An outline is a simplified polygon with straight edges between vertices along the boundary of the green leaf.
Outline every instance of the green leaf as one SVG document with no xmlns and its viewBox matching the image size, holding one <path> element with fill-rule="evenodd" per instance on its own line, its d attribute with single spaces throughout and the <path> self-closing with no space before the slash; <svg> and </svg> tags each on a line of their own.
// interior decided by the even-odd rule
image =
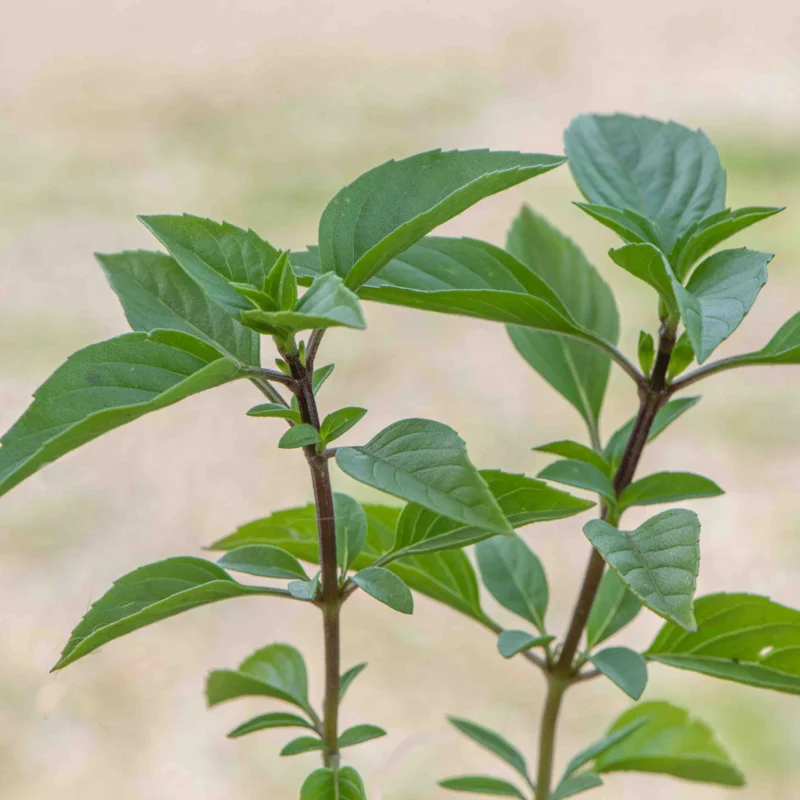
<svg viewBox="0 0 800 800">
<path fill-rule="evenodd" d="M 313 729 L 313 727 L 307 720 L 294 714 L 283 712 L 274 712 L 257 716 L 237 727 L 228 734 L 228 738 L 237 738 L 247 734 L 263 730 L 270 729 L 293 727 L 297 727 L 309 729 Z"/>
<path fill-rule="evenodd" d="M 185 272 L 199 284 L 210 299 L 229 314 L 237 318 L 241 312 L 252 308 L 252 304 L 233 287 L 232 283 L 248 284 L 261 290 L 266 275 L 280 254 L 251 230 L 246 231 L 227 223 L 217 223 L 210 220 L 185 214 L 181 216 L 158 215 L 138 217 L 142 222 L 163 244 Z"/>
<path fill-rule="evenodd" d="M 648 678 L 646 661 L 640 654 L 626 647 L 611 647 L 589 656 L 589 661 L 602 673 L 634 700 L 639 700 L 645 689 Z"/>
<path fill-rule="evenodd" d="M 280 756 L 286 757 L 311 752 L 325 750 L 325 743 L 320 739 L 316 737 L 307 736 L 303 736 L 290 741 L 280 752 Z"/>
<path fill-rule="evenodd" d="M 228 570 L 268 578 L 309 580 L 304 569 L 294 556 L 279 547 L 259 544 L 240 547 L 226 553 L 217 561 L 218 565 Z"/>
<path fill-rule="evenodd" d="M 340 734 L 338 741 L 338 748 L 344 748 L 354 746 L 387 735 L 385 730 L 377 726 L 369 724 L 361 724 L 349 728 Z"/>
<path fill-rule="evenodd" d="M 718 485 L 709 479 L 692 473 L 682 472 L 660 472 L 640 479 L 630 484 L 622 493 L 619 500 L 619 506 L 620 510 L 636 505 L 650 505 L 654 504 L 676 502 L 681 500 L 714 497 L 725 493 Z"/>
<path fill-rule="evenodd" d="M 529 650 L 535 647 L 544 647 L 556 638 L 552 635 L 540 636 L 535 636 L 524 631 L 518 630 L 505 630 L 498 636 L 498 650 L 503 657 L 508 659 L 518 654 Z"/>
<path fill-rule="evenodd" d="M 97 258 L 112 288 L 117 295 L 133 330 L 148 332 L 160 329 L 181 331 L 206 341 L 221 352 L 244 364 L 260 367 L 258 335 L 244 327 L 210 300 L 202 288 L 169 256 L 161 252 L 128 251 L 117 254 L 96 254 Z"/>
<path fill-rule="evenodd" d="M 445 789 L 468 793 L 519 798 L 519 800 L 525 800 L 525 796 L 513 785 L 506 781 L 488 776 L 460 776 L 439 781 L 439 786 Z"/>
<path fill-rule="evenodd" d="M 753 686 L 793 694 L 800 694 L 800 611 L 785 607 L 763 596 L 742 594 L 715 594 L 698 598 L 695 604 L 697 632 L 689 634 L 668 623 L 662 629 L 645 654 L 648 659 L 667 665 Z"/>
<path fill-rule="evenodd" d="M 503 513 L 515 529 L 531 523 L 568 517 L 592 507 L 593 503 L 576 498 L 565 492 L 555 489 L 540 481 L 518 474 L 510 474 L 497 470 L 481 470 L 480 474 L 487 484 Z M 413 503 L 408 503 L 403 510 L 398 521 L 393 551 L 398 554 L 409 555 L 458 548 L 481 541 L 494 535 L 482 528 L 457 522 Z"/>
<path fill-rule="evenodd" d="M 582 327 L 598 335 L 612 344 L 616 344 L 619 332 L 619 318 L 613 294 L 608 286 L 574 242 L 525 205 L 513 224 L 507 236 L 507 249 L 552 288 L 572 318 Z M 508 329 L 513 343 L 524 359 L 576 408 L 592 428 L 596 428 L 611 368 L 609 358 L 589 344 L 526 328 L 513 327 Z"/>
<path fill-rule="evenodd" d="M 668 380 L 671 381 L 685 371 L 688 367 L 695 359 L 695 354 L 687 331 L 684 330 L 674 346 L 669 362 L 667 376 Z"/>
<path fill-rule="evenodd" d="M 357 289 L 391 260 L 434 229 L 484 198 L 548 171 L 564 163 L 563 157 L 482 150 L 443 152 L 435 149 L 400 161 L 389 161 L 369 171 L 341 190 L 330 202 L 323 213 L 319 227 L 320 252 L 323 271 L 336 273 L 346 279 L 350 288 Z"/>
<path fill-rule="evenodd" d="M 575 205 L 597 221 L 614 231 L 627 243 L 650 243 L 658 247 L 663 246 L 661 232 L 657 225 L 643 215 L 629 209 L 622 209 L 601 205 L 576 202 Z"/>
<path fill-rule="evenodd" d="M 699 566 L 699 546 L 700 524 L 696 514 L 687 510 L 674 508 L 649 519 L 632 532 L 621 531 L 601 519 L 590 520 L 584 527 L 584 532 L 598 552 L 634 594 L 649 608 L 657 614 L 676 623 L 687 630 L 696 630 L 696 624 L 692 610 L 693 598 Z"/>
<path fill-rule="evenodd" d="M 155 331 L 151 333 L 130 333 L 85 348 L 72 355 L 36 391 L 33 403 L 2 439 L 0 451 L 0 496 L 50 462 L 107 432 L 148 413 L 173 404 L 192 395 L 244 376 L 239 363 L 222 355 L 204 341 L 178 331 Z"/>
<path fill-rule="evenodd" d="M 489 539 L 476 545 L 476 554 L 483 583 L 492 595 L 502 606 L 533 623 L 541 633 L 547 634 L 544 620 L 548 604 L 549 594 L 546 575 L 540 560 L 518 536 Z"/>
<path fill-rule="evenodd" d="M 657 413 L 648 436 L 648 443 L 652 442 L 661 433 L 684 413 L 694 406 L 701 399 L 699 397 L 682 398 L 670 401 L 661 408 Z M 635 423 L 635 417 L 633 417 L 616 431 L 609 440 L 604 451 L 604 456 L 612 465 L 615 469 L 619 463 L 626 447 Z"/>
<path fill-rule="evenodd" d="M 297 284 L 296 277 L 289 261 L 289 253 L 285 251 L 280 254 L 264 280 L 264 291 L 269 294 L 279 309 L 285 311 L 293 309 L 298 300 Z"/>
<path fill-rule="evenodd" d="M 603 576 L 590 613 L 587 624 L 587 647 L 591 650 L 598 644 L 606 640 L 630 623 L 638 614 L 642 606 L 641 602 L 630 591 L 613 570 L 607 570 Z"/>
<path fill-rule="evenodd" d="M 336 462 L 344 472 L 356 480 L 464 523 L 498 533 L 510 533 L 512 529 L 486 483 L 468 459 L 464 442 L 452 428 L 437 422 L 421 419 L 408 419 L 390 425 L 363 447 L 337 448 Z"/>
<path fill-rule="evenodd" d="M 298 411 L 292 409 L 276 403 L 264 403 L 256 406 L 247 411 L 247 415 L 254 417 L 281 418 L 288 419 L 300 425 L 301 421 L 301 417 Z"/>
<path fill-rule="evenodd" d="M 359 775 L 352 767 L 344 767 L 339 770 L 338 775 L 332 770 L 327 768 L 321 768 L 310 774 L 303 784 L 301 791 L 300 800 L 366 800 L 366 795 L 363 784 Z"/>
<path fill-rule="evenodd" d="M 568 764 L 562 779 L 562 783 L 584 766 L 624 740 L 644 725 L 647 721 L 648 717 L 638 716 L 632 722 L 623 726 L 614 726 L 614 730 L 606 736 L 595 742 L 574 756 Z"/>
<path fill-rule="evenodd" d="M 772 260 L 772 255 L 742 248 L 717 252 L 700 264 L 690 277 L 685 290 L 678 286 L 676 293 L 682 317 L 698 363 L 702 364 L 720 344 L 736 330 L 754 303 L 760 290 L 767 280 L 767 264 Z"/>
<path fill-rule="evenodd" d="M 330 443 L 340 437 L 358 423 L 368 411 L 366 409 L 357 407 L 346 407 L 333 412 L 325 417 L 320 428 L 320 434 L 326 443 Z"/>
<path fill-rule="evenodd" d="M 613 503 L 616 502 L 616 495 L 611 479 L 596 467 L 586 462 L 572 459 L 567 459 L 554 462 L 539 472 L 537 477 L 597 493 L 604 497 Z"/>
<path fill-rule="evenodd" d="M 302 656 L 295 648 L 285 644 L 271 644 L 257 651 L 243 661 L 237 670 L 215 670 L 208 675 L 206 686 L 206 694 L 209 707 L 238 697 L 263 696 L 274 698 L 294 705 L 308 712 L 310 708 L 308 697 L 308 684 L 306 667 Z"/>
<path fill-rule="evenodd" d="M 639 704 L 621 715 L 611 726 L 610 733 L 620 730 L 640 719 L 647 719 L 639 729 L 598 756 L 595 763 L 596 770 L 601 773 L 616 771 L 634 771 L 666 774 L 683 779 L 732 786 L 744 786 L 744 777 L 732 763 L 708 726 L 699 720 L 690 719 L 688 712 L 665 702 L 649 702 Z"/>
<path fill-rule="evenodd" d="M 332 373 L 335 365 L 331 364 L 315 369 L 312 378 L 312 387 L 314 395 L 318 394 L 322 386 Z"/>
<path fill-rule="evenodd" d="M 800 312 L 785 323 L 772 338 L 765 347 L 758 351 L 727 359 L 724 363 L 724 369 L 740 366 L 771 364 L 795 364 L 800 363 Z"/>
<path fill-rule="evenodd" d="M 367 519 L 365 511 L 357 501 L 348 495 L 340 493 L 334 493 L 334 507 L 336 538 L 337 559 L 343 575 L 346 573 L 363 548 L 367 537 Z"/>
<path fill-rule="evenodd" d="M 282 449 L 292 449 L 307 446 L 316 445 L 322 443 L 322 439 L 318 431 L 311 425 L 307 423 L 302 423 L 289 428 L 282 436 L 277 446 Z"/>
<path fill-rule="evenodd" d="M 486 728 L 468 720 L 448 716 L 449 721 L 458 730 L 484 748 L 504 761 L 517 771 L 524 779 L 528 785 L 532 785 L 529 777 L 525 760 L 521 753 L 512 745 L 500 735 Z"/>
<path fill-rule="evenodd" d="M 339 697 L 341 702 L 348 688 L 358 675 L 367 667 L 367 663 L 363 662 L 352 667 L 343 673 L 340 678 L 340 688 Z"/>
<path fill-rule="evenodd" d="M 694 263 L 718 244 L 736 233 L 760 221 L 780 212 L 784 208 L 766 207 L 746 207 L 732 211 L 728 208 L 704 219 L 688 230 L 676 246 L 672 255 L 677 277 L 682 281 Z"/>
<path fill-rule="evenodd" d="M 580 115 L 573 120 L 565 133 L 565 150 L 573 176 L 580 190 L 590 203 L 634 211 L 655 223 L 660 231 L 664 252 L 669 253 L 677 240 L 695 222 L 723 209 L 725 203 L 726 177 L 715 148 L 703 132 L 690 129 L 672 122 L 664 123 L 653 119 L 617 114 L 613 115 Z"/>
<path fill-rule="evenodd" d="M 659 296 L 666 306 L 669 316 L 675 318 L 679 316 L 678 298 L 676 294 L 681 288 L 664 253 L 651 244 L 631 244 L 618 249 L 609 250 L 609 256 L 616 264 L 655 289 Z"/>
<path fill-rule="evenodd" d="M 304 580 L 292 581 L 287 585 L 287 589 L 290 595 L 296 599 L 301 601 L 312 602 L 317 598 L 320 584 L 319 574 L 310 580 Z"/>
<path fill-rule="evenodd" d="M 355 574 L 351 579 L 355 584 L 377 600 L 402 613 L 413 614 L 413 598 L 410 591 L 402 579 L 392 572 L 381 567 L 372 566 L 364 569 Z"/>
<path fill-rule="evenodd" d="M 638 346 L 638 359 L 641 370 L 645 376 L 649 376 L 654 364 L 655 352 L 654 340 L 651 334 L 644 331 L 640 331 Z"/>
<path fill-rule="evenodd" d="M 347 288 L 340 277 L 330 273 L 316 277 L 306 292 L 292 310 L 272 311 L 250 308 L 241 312 L 240 317 L 243 324 L 263 334 L 282 336 L 304 330 L 323 329 L 334 327 L 347 327 L 357 329 L 365 329 L 366 325 L 357 295 Z"/>
<path fill-rule="evenodd" d="M 586 446 L 577 442 L 569 440 L 559 440 L 532 449 L 536 451 L 560 456 L 567 459 L 582 461 L 593 466 L 604 474 L 608 474 L 610 470 L 610 466 L 603 456 Z"/>
<path fill-rule="evenodd" d="M 206 560 L 192 557 L 175 557 L 141 567 L 115 581 L 111 589 L 94 603 L 73 631 L 53 670 L 58 670 L 74 662 L 108 642 L 140 628 L 194 608 L 221 600 L 254 594 L 278 594 L 277 590 L 242 585 L 229 576 L 222 568 Z"/>
<path fill-rule="evenodd" d="M 594 788 L 602 786 L 603 782 L 598 774 L 591 772 L 586 772 L 579 775 L 572 776 L 562 781 L 550 796 L 550 800 L 563 800 Z"/>
</svg>

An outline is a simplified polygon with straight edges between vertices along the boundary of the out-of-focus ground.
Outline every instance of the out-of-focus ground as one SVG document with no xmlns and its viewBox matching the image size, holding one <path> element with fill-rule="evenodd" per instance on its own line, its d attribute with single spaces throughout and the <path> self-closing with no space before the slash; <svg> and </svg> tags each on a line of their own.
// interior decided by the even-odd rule
<svg viewBox="0 0 800 800">
<path fill-rule="evenodd" d="M 729 173 L 729 204 L 787 205 L 790 210 L 736 240 L 777 254 L 759 304 L 721 354 L 760 346 L 800 305 L 800 13 L 792 2 L 533 2 L 454 0 L 404 3 L 111 0 L 0 2 L 0 428 L 5 429 L 25 409 L 32 391 L 71 351 L 126 330 L 125 320 L 91 253 L 154 246 L 135 214 L 189 211 L 250 226 L 282 248 L 313 242 L 318 214 L 339 186 L 385 159 L 439 146 L 561 151 L 560 132 L 576 112 L 623 110 L 702 125 L 718 144 Z M 208 668 L 232 666 L 256 647 L 278 639 L 300 646 L 309 661 L 315 696 L 320 692 L 320 620 L 309 610 L 268 600 L 237 600 L 198 610 L 115 642 L 61 673 L 47 675 L 75 622 L 113 579 L 141 564 L 176 554 L 193 554 L 243 521 L 310 499 L 305 467 L 297 453 L 276 451 L 281 423 L 244 417 L 255 398 L 247 385 L 234 385 L 189 400 L 110 434 L 46 469 L 0 501 L 0 796 L 5 800 L 147 800 L 292 798 L 316 756 L 279 759 L 280 731 L 231 742 L 224 732 L 270 702 L 242 702 L 206 712 L 201 689 Z M 449 729 L 444 716 L 452 712 L 498 727 L 532 755 L 543 686 L 525 663 L 502 661 L 490 636 L 456 613 L 420 598 L 413 618 L 402 617 L 361 596 L 345 610 L 344 663 L 371 662 L 344 704 L 344 723 L 370 721 L 388 727 L 390 736 L 348 752 L 376 800 L 431 800 L 448 796 L 434 781 L 466 770 L 505 775 L 503 766 Z M 338 366 L 321 399 L 325 409 L 363 403 L 371 412 L 346 441 L 357 443 L 397 418 L 423 415 L 450 423 L 466 437 L 475 463 L 535 474 L 546 462 L 529 450 L 535 443 L 583 434 L 575 413 L 516 356 L 501 326 L 368 306 L 369 333 L 333 333 L 323 347 Z M 703 520 L 701 590 L 748 590 L 800 605 L 798 370 L 776 368 L 730 373 L 702 385 L 703 402 L 652 448 L 643 469 L 698 469 L 721 483 L 728 496 L 695 505 Z M 800 701 L 656 667 L 645 697 L 673 700 L 712 723 L 751 784 L 736 792 L 640 775 L 610 776 L 596 800 L 740 798 L 794 800 L 800 791 Z M 565 168 L 484 202 L 445 229 L 499 242 L 521 202 L 529 202 L 574 236 L 613 285 L 624 313 L 623 345 L 631 353 L 641 326 L 653 328 L 654 300 L 605 257 L 615 239 L 571 206 L 576 191 Z M 588 551 L 579 519 L 528 528 L 524 535 L 546 563 L 552 582 L 551 625 L 562 631 Z M 609 683 L 594 681 L 569 696 L 559 739 L 559 763 L 598 735 L 629 701 Z M 625 379 L 614 376 L 604 426 L 606 434 L 633 411 L 634 397 Z M 645 646 L 659 624 L 645 613 L 624 640 Z"/>
</svg>

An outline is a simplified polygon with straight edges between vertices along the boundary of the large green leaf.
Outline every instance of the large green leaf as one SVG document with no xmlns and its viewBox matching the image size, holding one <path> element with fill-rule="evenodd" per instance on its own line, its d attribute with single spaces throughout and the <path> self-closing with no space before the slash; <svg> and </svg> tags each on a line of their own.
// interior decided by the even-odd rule
<svg viewBox="0 0 800 800">
<path fill-rule="evenodd" d="M 445 152 L 433 150 L 398 161 L 389 161 L 369 171 L 341 190 L 326 207 L 319 224 L 319 241 L 323 271 L 334 272 L 345 278 L 348 286 L 357 289 L 391 260 L 437 227 L 487 196 L 511 187 L 563 164 L 563 157 L 482 150 Z"/>
<path fill-rule="evenodd" d="M 724 493 L 722 489 L 714 482 L 702 476 L 686 472 L 661 472 L 644 477 L 630 484 L 622 493 L 619 500 L 620 510 L 635 505 L 646 505 L 675 502 L 682 500 L 715 497 Z"/>
<path fill-rule="evenodd" d="M 244 327 L 210 300 L 205 292 L 170 256 L 160 252 L 129 251 L 121 253 L 96 255 L 112 288 L 118 296 L 130 325 L 134 330 L 148 332 L 159 329 L 179 330 L 205 340 L 224 353 L 245 364 L 259 366 L 259 337 L 255 332 Z"/>
<path fill-rule="evenodd" d="M 635 211 L 657 224 L 661 234 L 661 249 L 668 254 L 677 240 L 692 224 L 723 209 L 725 205 L 726 177 L 715 148 L 702 131 L 690 129 L 672 122 L 665 123 L 650 118 L 615 115 L 581 115 L 573 119 L 565 134 L 565 149 L 573 176 L 580 190 L 590 203 Z"/>
<path fill-rule="evenodd" d="M 589 657 L 590 662 L 602 673 L 634 700 L 638 700 L 644 692 L 648 679 L 647 664 L 644 658 L 637 652 L 625 647 L 611 647 L 598 652 Z"/>
<path fill-rule="evenodd" d="M 337 448 L 336 463 L 347 474 L 356 480 L 464 523 L 497 533 L 509 533 L 513 530 L 486 483 L 469 460 L 464 442 L 453 429 L 441 423 L 423 419 L 407 419 L 391 425 L 375 436 L 367 445 L 360 447 Z"/>
<path fill-rule="evenodd" d="M 634 771 L 667 774 L 688 780 L 742 787 L 745 782 L 743 776 L 732 763 L 709 727 L 701 721 L 690 719 L 689 713 L 666 702 L 649 702 L 639 704 L 621 715 L 611 726 L 609 734 L 622 729 L 638 720 L 645 719 L 645 723 L 631 734 L 600 754 L 594 762 L 597 772 Z"/>
<path fill-rule="evenodd" d="M 175 331 L 155 331 L 151 333 L 131 333 L 87 347 L 74 354 L 37 389 L 33 403 L 2 439 L 0 451 L 0 494 L 4 493 L 45 465 L 102 434 L 148 413 L 170 405 L 189 396 L 243 376 L 243 370 L 237 362 L 224 356 L 205 342 L 187 334 Z"/>
<path fill-rule="evenodd" d="M 278 594 L 278 590 L 239 584 L 220 567 L 203 559 L 191 557 L 176 557 L 141 567 L 115 581 L 111 589 L 95 602 L 73 631 L 53 670 L 58 670 L 79 659 L 110 641 L 140 628 L 200 606 L 230 598 L 256 594 Z"/>
<path fill-rule="evenodd" d="M 512 784 L 506 781 L 488 776 L 469 775 L 451 778 L 440 781 L 439 784 L 442 788 L 454 791 L 491 796 L 498 796 L 519 798 L 519 800 L 525 800 L 525 796 Z"/>
<path fill-rule="evenodd" d="M 603 520 L 593 519 L 584 526 L 584 532 L 595 548 L 631 591 L 652 611 L 688 630 L 696 630 L 696 624 L 692 610 L 693 598 L 699 566 L 699 546 L 700 524 L 696 514 L 688 510 L 674 509 L 662 513 L 646 521 L 635 530 L 629 532 L 619 530 Z"/>
<path fill-rule="evenodd" d="M 495 599 L 506 608 L 533 623 L 541 633 L 546 634 L 545 617 L 549 599 L 548 583 L 544 569 L 539 559 L 518 536 L 494 538 L 480 543 L 476 546 L 476 554 L 483 583 Z"/>
<path fill-rule="evenodd" d="M 301 789 L 300 800 L 366 800 L 366 795 L 363 783 L 357 772 L 350 766 L 339 769 L 338 774 L 327 768 L 321 768 L 310 774 L 303 784 Z"/>
<path fill-rule="evenodd" d="M 743 594 L 715 594 L 698 598 L 695 603 L 697 631 L 689 634 L 669 622 L 663 627 L 645 654 L 648 659 L 671 666 L 749 685 L 800 695 L 800 611 L 785 607 L 762 596 Z"/>
<path fill-rule="evenodd" d="M 571 516 L 592 507 L 593 503 L 576 498 L 565 492 L 553 488 L 544 483 L 520 474 L 510 474 L 497 470 L 481 470 L 481 474 L 512 527 L 519 528 L 535 522 L 553 520 Z M 410 502 L 404 508 L 399 519 L 393 550 L 402 555 L 409 555 L 463 547 L 495 535 L 481 528 L 460 523 Z"/>
<path fill-rule="evenodd" d="M 232 283 L 249 284 L 260 291 L 265 277 L 280 253 L 251 230 L 247 231 L 232 225 L 185 214 L 181 216 L 160 215 L 141 216 L 140 220 L 162 243 L 179 264 L 203 289 L 210 299 L 234 317 L 252 308 L 251 303 L 233 287 Z"/>
<path fill-rule="evenodd" d="M 584 328 L 594 332 L 612 344 L 616 344 L 619 332 L 619 318 L 613 294 L 608 286 L 574 242 L 527 207 L 523 207 L 507 235 L 507 249 L 553 289 L 573 319 Z M 610 359 L 591 345 L 552 334 L 519 327 L 510 327 L 509 332 L 513 343 L 525 360 L 574 406 L 592 428 L 596 428 L 609 376 Z"/>
<path fill-rule="evenodd" d="M 587 646 L 590 650 L 613 635 L 631 622 L 638 614 L 641 609 L 642 605 L 638 598 L 630 591 L 613 570 L 607 570 L 604 574 L 594 601 L 591 610 L 587 623 Z"/>
</svg>

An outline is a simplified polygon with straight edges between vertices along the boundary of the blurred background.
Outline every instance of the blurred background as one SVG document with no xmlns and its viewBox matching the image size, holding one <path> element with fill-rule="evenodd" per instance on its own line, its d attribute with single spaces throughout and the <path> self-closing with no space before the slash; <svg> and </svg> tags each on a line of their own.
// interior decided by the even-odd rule
<svg viewBox="0 0 800 800">
<path fill-rule="evenodd" d="M 126 331 L 124 318 L 91 253 L 155 246 L 135 214 L 192 212 L 251 227 L 281 248 L 314 242 L 318 215 L 334 192 L 372 165 L 433 147 L 480 147 L 562 153 L 561 132 L 576 112 L 622 110 L 702 126 L 718 146 L 729 175 L 729 205 L 786 205 L 790 209 L 734 240 L 776 254 L 761 301 L 720 355 L 759 347 L 800 305 L 800 10 L 785 0 L 649 3 L 633 2 L 404 1 L 171 0 L 0 1 L 0 429 L 5 430 L 27 406 L 32 391 L 72 350 Z M 112 433 L 33 477 L 0 502 L 0 796 L 5 800 L 253 799 L 293 797 L 317 756 L 280 759 L 281 731 L 227 741 L 228 729 L 272 704 L 239 702 L 207 712 L 201 690 L 208 669 L 233 666 L 254 649 L 272 641 L 290 641 L 306 653 L 315 697 L 321 690 L 320 619 L 304 608 L 245 598 L 201 609 L 116 641 L 62 673 L 47 675 L 74 624 L 115 578 L 142 564 L 172 555 L 194 554 L 244 521 L 311 499 L 305 464 L 296 453 L 276 451 L 281 422 L 244 417 L 258 397 L 243 383 L 206 393 Z M 344 665 L 371 662 L 344 704 L 344 723 L 380 723 L 391 735 L 348 752 L 375 800 L 441 800 L 435 780 L 465 771 L 505 775 L 504 767 L 447 726 L 445 715 L 453 712 L 500 729 L 533 759 L 543 686 L 527 663 L 500 659 L 492 636 L 456 613 L 420 597 L 414 618 L 404 618 L 359 595 L 344 616 Z M 323 358 L 338 365 L 322 396 L 323 409 L 365 404 L 371 412 L 345 442 L 359 443 L 399 417 L 426 416 L 452 424 L 467 440 L 474 463 L 534 474 L 548 462 L 529 448 L 552 439 L 584 436 L 578 417 L 514 352 L 502 326 L 370 305 L 368 335 L 338 331 L 326 337 Z M 780 602 L 800 606 L 800 513 L 797 509 L 799 371 L 776 368 L 728 373 L 702 384 L 703 402 L 651 448 L 641 471 L 696 468 L 723 485 L 728 496 L 695 504 L 703 523 L 700 593 L 725 589 L 767 593 Z M 735 791 L 631 774 L 611 776 L 593 798 L 797 798 L 800 785 L 800 700 L 654 666 L 645 699 L 671 699 L 712 724 L 751 784 Z M 482 203 L 443 229 L 500 243 L 519 206 L 526 201 L 574 237 L 613 286 L 623 313 L 622 346 L 633 355 L 639 328 L 654 329 L 654 299 L 605 256 L 615 237 L 570 205 L 578 196 L 566 167 Z M 550 570 L 552 629 L 564 630 L 588 552 L 578 518 L 523 531 Z M 594 681 L 569 695 L 559 739 L 559 765 L 602 732 L 629 700 L 607 682 Z M 606 436 L 633 412 L 636 401 L 628 381 L 614 374 L 603 425 Z M 646 612 L 619 641 L 646 646 L 659 626 Z M 337 476 L 337 486 L 367 500 L 371 496 Z"/>
</svg>

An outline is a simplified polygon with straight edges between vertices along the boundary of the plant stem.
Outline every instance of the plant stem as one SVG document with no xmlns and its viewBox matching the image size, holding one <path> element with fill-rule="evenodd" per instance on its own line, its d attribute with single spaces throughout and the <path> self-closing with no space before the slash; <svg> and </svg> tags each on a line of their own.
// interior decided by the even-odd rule
<svg viewBox="0 0 800 800">
<path fill-rule="evenodd" d="M 551 674 L 548 679 L 548 689 L 542 717 L 539 750 L 536 798 L 549 798 L 552 779 L 557 724 L 564 694 L 571 682 Z"/>
</svg>

